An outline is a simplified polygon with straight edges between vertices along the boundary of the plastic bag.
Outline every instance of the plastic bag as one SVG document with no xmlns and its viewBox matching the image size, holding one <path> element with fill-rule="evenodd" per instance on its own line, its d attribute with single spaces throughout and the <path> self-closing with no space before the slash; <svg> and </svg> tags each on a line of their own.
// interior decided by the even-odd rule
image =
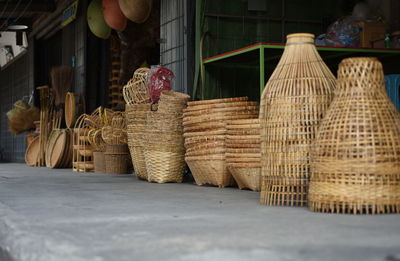
<svg viewBox="0 0 400 261">
<path fill-rule="evenodd" d="M 161 66 L 157 66 L 157 67 L 150 69 L 150 71 L 148 75 L 148 83 L 151 100 L 153 103 L 157 102 L 159 98 L 162 91 L 167 90 L 171 90 L 172 88 L 172 81 L 174 77 L 174 73 L 170 70 L 165 67 Z"/>
<path fill-rule="evenodd" d="M 326 35 L 326 40 L 327 45 L 341 47 L 355 47 L 359 46 L 359 36 L 362 29 L 357 23 L 358 20 L 351 16 L 339 19 L 329 26 Z"/>
</svg>

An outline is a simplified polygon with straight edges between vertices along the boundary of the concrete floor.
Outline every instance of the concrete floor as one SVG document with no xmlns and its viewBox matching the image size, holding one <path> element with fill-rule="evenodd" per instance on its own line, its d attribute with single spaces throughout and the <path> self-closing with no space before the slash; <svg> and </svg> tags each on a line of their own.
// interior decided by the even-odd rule
<svg viewBox="0 0 400 261">
<path fill-rule="evenodd" d="M 229 188 L 202 187 L 191 184 L 154 184 L 141 181 L 130 175 L 122 176 L 90 173 L 78 174 L 68 170 L 53 170 L 45 168 L 33 168 L 20 164 L 0 164 L 0 248 L 0 260 L 42 261 L 79 261 L 186 260 L 228 260 L 317 261 L 361 260 L 391 261 L 400 260 L 400 215 L 360 216 L 312 213 L 305 208 L 269 207 L 258 204 L 258 193 Z"/>
</svg>

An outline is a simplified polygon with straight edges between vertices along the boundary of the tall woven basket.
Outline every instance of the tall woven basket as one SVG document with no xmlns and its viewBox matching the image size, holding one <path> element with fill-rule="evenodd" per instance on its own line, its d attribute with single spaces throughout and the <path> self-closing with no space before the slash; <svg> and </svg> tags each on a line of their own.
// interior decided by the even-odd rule
<svg viewBox="0 0 400 261">
<path fill-rule="evenodd" d="M 280 61 L 268 82 L 262 95 L 260 113 L 262 168 L 262 184 L 260 201 L 262 204 L 275 205 L 300 206 L 306 205 L 308 187 L 309 183 L 310 155 L 310 149 L 320 122 L 332 100 L 335 83 L 334 76 L 322 60 L 314 45 L 314 36 L 310 34 L 292 34 L 287 36 L 287 44 Z"/>
<path fill-rule="evenodd" d="M 146 131 L 143 142 L 144 153 L 148 175 L 148 180 L 152 182 L 162 183 L 171 182 L 182 182 L 185 168 L 185 153 L 183 131 L 183 110 L 187 105 L 187 101 L 191 97 L 185 94 L 173 91 L 163 91 L 160 96 L 157 111 L 152 111 L 147 113 Z"/>
<path fill-rule="evenodd" d="M 400 213 L 400 115 L 389 99 L 385 91 L 384 75 L 381 63 L 376 58 L 349 58 L 343 60 L 339 66 L 337 86 L 334 99 L 326 115 L 321 124 L 313 151 L 308 207 L 313 211 L 343 213 L 386 213 L 395 212 Z"/>
<path fill-rule="evenodd" d="M 142 142 L 141 142 L 144 137 L 146 126 L 146 122 L 147 114 L 150 110 L 151 106 L 150 104 L 126 104 L 125 114 L 127 125 L 127 129 L 128 143 L 129 149 L 133 163 L 134 171 L 137 177 L 141 179 L 147 180 L 148 177 L 145 160 L 144 150 Z"/>
</svg>

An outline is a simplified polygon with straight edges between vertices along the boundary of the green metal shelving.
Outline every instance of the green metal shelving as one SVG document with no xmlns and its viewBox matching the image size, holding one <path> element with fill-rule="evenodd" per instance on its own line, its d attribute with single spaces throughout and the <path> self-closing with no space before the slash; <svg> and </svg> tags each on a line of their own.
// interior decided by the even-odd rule
<svg viewBox="0 0 400 261">
<path fill-rule="evenodd" d="M 279 60 L 286 45 L 283 44 L 258 43 L 246 47 L 231 51 L 207 58 L 203 59 L 202 62 L 204 66 L 213 63 L 229 62 L 234 63 L 249 63 L 259 67 L 260 96 L 265 86 L 266 69 L 267 63 L 275 60 Z M 400 53 L 400 49 L 383 49 L 361 48 L 351 48 L 327 47 L 317 46 L 317 49 L 326 63 L 333 59 L 336 67 L 338 63 L 337 59 L 340 59 L 351 56 L 375 56 L 379 58 L 392 57 L 390 58 L 396 57 L 400 58 Z M 400 59 L 398 61 L 400 66 Z"/>
</svg>

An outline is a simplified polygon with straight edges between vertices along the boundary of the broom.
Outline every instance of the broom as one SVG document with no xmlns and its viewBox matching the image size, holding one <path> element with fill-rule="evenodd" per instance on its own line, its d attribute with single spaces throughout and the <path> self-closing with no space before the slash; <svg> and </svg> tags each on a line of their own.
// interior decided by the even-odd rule
<svg viewBox="0 0 400 261">
<path fill-rule="evenodd" d="M 55 128 L 61 128 L 61 121 L 63 117 L 64 113 L 64 109 L 65 97 L 67 93 L 71 90 L 72 84 L 72 67 L 68 66 L 60 66 L 58 67 L 53 67 L 51 71 L 51 79 L 52 87 L 55 99 L 54 98 L 55 108 L 55 114 L 53 126 Z"/>
</svg>

